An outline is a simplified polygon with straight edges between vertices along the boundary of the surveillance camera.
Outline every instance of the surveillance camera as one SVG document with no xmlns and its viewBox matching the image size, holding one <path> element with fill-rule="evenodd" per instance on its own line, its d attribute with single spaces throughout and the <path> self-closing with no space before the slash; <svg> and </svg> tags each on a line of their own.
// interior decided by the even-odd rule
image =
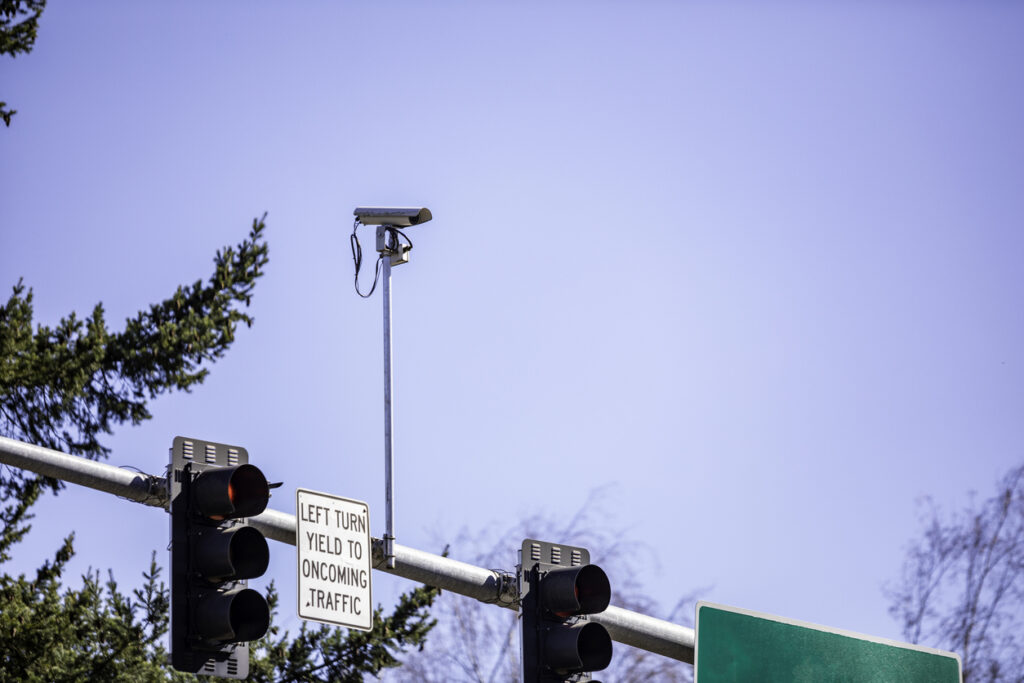
<svg viewBox="0 0 1024 683">
<path fill-rule="evenodd" d="M 360 222 L 365 225 L 388 225 L 398 227 L 407 227 L 430 221 L 432 217 L 430 210 L 425 207 L 403 207 L 397 208 L 375 207 L 357 207 L 353 213 Z"/>
</svg>

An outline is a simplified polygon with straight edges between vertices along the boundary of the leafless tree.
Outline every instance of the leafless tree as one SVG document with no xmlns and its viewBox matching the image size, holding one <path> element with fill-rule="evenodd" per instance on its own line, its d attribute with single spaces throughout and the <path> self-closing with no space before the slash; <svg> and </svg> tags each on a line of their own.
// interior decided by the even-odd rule
<svg viewBox="0 0 1024 683">
<path fill-rule="evenodd" d="M 964 683 L 1024 683 L 1024 464 L 1006 473 L 995 496 L 979 504 L 974 501 L 958 514 L 944 516 L 930 500 L 924 518 L 924 535 L 910 546 L 900 582 L 887 590 L 891 602 L 890 613 L 903 623 L 904 636 L 913 642 L 957 652 L 962 657 Z"/>
<path fill-rule="evenodd" d="M 607 487 L 593 492 L 584 506 L 567 522 L 559 523 L 539 515 L 503 528 L 493 525 L 486 529 L 462 532 L 450 546 L 452 555 L 477 565 L 511 571 L 516 561 L 516 552 L 525 537 L 588 547 L 591 559 L 608 573 L 613 589 L 612 604 L 691 626 L 694 601 L 690 596 L 681 597 L 666 614 L 655 601 L 644 597 L 635 577 L 639 567 L 656 562 L 654 550 L 629 540 L 627 531 L 614 523 L 609 500 L 612 493 Z M 520 657 L 518 624 L 515 612 L 450 593 L 443 593 L 431 610 L 438 623 L 431 633 L 425 649 L 406 658 L 402 667 L 388 674 L 387 681 L 438 683 L 515 683 L 520 680 Z M 607 681 L 680 683 L 692 681 L 692 666 L 625 645 L 615 644 L 612 665 L 596 677 Z"/>
</svg>

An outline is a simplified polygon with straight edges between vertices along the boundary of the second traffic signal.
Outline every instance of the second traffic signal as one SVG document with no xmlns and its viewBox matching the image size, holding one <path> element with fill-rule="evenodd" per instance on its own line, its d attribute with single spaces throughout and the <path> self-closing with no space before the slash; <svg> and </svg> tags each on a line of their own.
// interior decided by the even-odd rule
<svg viewBox="0 0 1024 683">
<path fill-rule="evenodd" d="M 249 463 L 246 449 L 177 436 L 172 447 L 171 508 L 171 663 L 177 670 L 244 679 L 248 674 L 248 642 L 263 637 L 269 626 L 269 609 L 263 594 L 247 587 L 247 579 L 258 577 L 266 571 L 269 561 L 269 551 L 266 540 L 258 529 L 247 525 L 244 518 L 260 514 L 266 507 L 269 497 L 269 486 L 262 472 Z"/>
<path fill-rule="evenodd" d="M 521 561 L 521 606 L 523 683 L 541 683 L 571 681 L 591 681 L 589 672 L 603 670 L 611 663 L 612 641 L 606 629 L 600 624 L 589 620 L 588 615 L 604 612 L 610 601 L 610 585 L 606 574 L 599 566 L 589 564 L 589 552 L 583 548 L 527 539 L 523 541 Z"/>
</svg>

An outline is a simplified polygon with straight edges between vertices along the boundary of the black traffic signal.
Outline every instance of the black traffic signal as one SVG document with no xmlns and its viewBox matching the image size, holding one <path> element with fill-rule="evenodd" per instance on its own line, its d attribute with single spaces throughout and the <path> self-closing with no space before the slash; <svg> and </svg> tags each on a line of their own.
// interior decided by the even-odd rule
<svg viewBox="0 0 1024 683">
<path fill-rule="evenodd" d="M 612 656 L 612 641 L 606 629 L 600 624 L 589 620 L 588 615 L 604 611 L 610 603 L 610 585 L 606 574 L 599 566 L 589 564 L 589 552 L 583 548 L 526 539 L 523 543 L 521 553 L 520 607 L 521 611 L 523 683 L 575 682 L 592 680 L 588 672 L 603 670 L 610 664 Z"/>
<path fill-rule="evenodd" d="M 171 664 L 180 671 L 243 679 L 248 676 L 249 660 L 248 642 L 263 637 L 269 626 L 269 609 L 263 594 L 247 587 L 247 579 L 263 575 L 269 563 L 269 548 L 260 530 L 247 525 L 244 518 L 260 514 L 266 507 L 269 497 L 269 486 L 262 472 L 248 462 L 248 452 L 243 448 L 176 436 L 171 451 L 170 498 L 171 526 Z"/>
</svg>

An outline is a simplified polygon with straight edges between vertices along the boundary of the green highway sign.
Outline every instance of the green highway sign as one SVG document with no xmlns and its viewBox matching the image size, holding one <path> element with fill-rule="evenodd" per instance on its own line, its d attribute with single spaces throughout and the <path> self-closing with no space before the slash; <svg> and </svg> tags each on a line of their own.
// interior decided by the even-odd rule
<svg viewBox="0 0 1024 683">
<path fill-rule="evenodd" d="M 961 665 L 959 656 L 954 653 L 843 631 L 746 610 L 699 602 L 696 609 L 695 683 L 750 683 L 754 682 L 791 683 L 961 683 Z"/>
</svg>

